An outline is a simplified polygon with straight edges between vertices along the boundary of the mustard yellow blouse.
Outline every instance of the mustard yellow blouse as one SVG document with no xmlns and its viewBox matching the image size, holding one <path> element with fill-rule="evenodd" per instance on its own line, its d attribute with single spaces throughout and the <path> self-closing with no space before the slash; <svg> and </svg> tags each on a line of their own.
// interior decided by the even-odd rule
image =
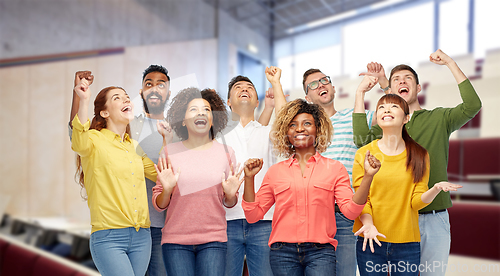
<svg viewBox="0 0 500 276">
<path fill-rule="evenodd" d="M 90 124 L 89 120 L 83 126 L 79 119 L 76 115 L 73 121 L 72 149 L 81 156 L 85 187 L 88 197 L 88 205 L 90 210 L 92 229 L 92 233 L 99 230 L 134 227 L 137 231 L 141 228 L 148 228 L 150 224 L 146 186 L 144 176 L 156 183 L 156 173 L 153 162 L 147 157 L 136 141 L 131 139 L 126 133 L 122 142 L 121 136 L 107 129 L 97 130 L 89 130 Z"/>
</svg>

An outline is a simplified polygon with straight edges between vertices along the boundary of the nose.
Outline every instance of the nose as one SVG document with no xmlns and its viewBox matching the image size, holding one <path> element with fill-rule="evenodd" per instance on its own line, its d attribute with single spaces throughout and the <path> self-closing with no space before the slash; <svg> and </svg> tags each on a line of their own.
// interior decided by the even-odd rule
<svg viewBox="0 0 500 276">
<path fill-rule="evenodd" d="M 130 103 L 130 98 L 125 98 L 124 103 Z"/>
<path fill-rule="evenodd" d="M 300 132 L 304 131 L 304 129 L 303 125 L 299 124 L 296 129 L 296 132 Z"/>
</svg>

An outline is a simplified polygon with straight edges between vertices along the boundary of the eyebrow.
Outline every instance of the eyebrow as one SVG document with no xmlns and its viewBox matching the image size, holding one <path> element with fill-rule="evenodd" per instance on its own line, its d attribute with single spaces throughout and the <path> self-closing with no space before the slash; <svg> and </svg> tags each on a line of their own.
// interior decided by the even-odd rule
<svg viewBox="0 0 500 276">
<path fill-rule="evenodd" d="M 161 80 L 161 79 L 157 81 L 165 83 L 167 82 L 165 80 Z M 151 79 L 145 79 L 144 82 L 150 81 L 154 81 Z"/>
</svg>

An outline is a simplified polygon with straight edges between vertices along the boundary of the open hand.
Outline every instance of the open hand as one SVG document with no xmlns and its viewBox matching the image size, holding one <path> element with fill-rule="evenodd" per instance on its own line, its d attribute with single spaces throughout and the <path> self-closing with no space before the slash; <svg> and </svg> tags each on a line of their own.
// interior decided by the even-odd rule
<svg viewBox="0 0 500 276">
<path fill-rule="evenodd" d="M 245 177 L 252 177 L 256 175 L 262 168 L 263 164 L 263 159 L 253 158 L 254 159 L 249 159 L 245 162 L 244 167 Z"/>
<path fill-rule="evenodd" d="M 364 240 L 362 250 L 365 251 L 367 242 L 369 242 L 370 249 L 372 253 L 374 253 L 374 249 L 373 242 L 374 240 L 380 247 L 382 246 L 380 242 L 377 237 L 378 236 L 382 236 L 380 237 L 386 238 L 386 236 L 378 232 L 377 228 L 372 224 L 366 224 L 368 225 L 364 225 L 353 235 L 358 236 L 363 233 Z"/>
<path fill-rule="evenodd" d="M 173 189 L 176 185 L 179 178 L 180 172 L 180 168 L 177 169 L 177 173 L 174 174 L 171 164 L 171 160 L 168 156 L 166 160 L 164 157 L 160 156 L 159 160 L 158 161 L 158 165 L 154 165 L 157 172 L 157 178 L 161 183 L 164 189 Z"/>
<path fill-rule="evenodd" d="M 370 151 L 367 151 L 365 155 L 365 160 L 364 164 L 365 174 L 373 176 L 374 175 L 378 172 L 381 166 L 381 163 L 375 156 L 371 155 Z"/>
<path fill-rule="evenodd" d="M 463 186 L 456 184 L 451 183 L 443 181 L 437 183 L 432 187 L 434 187 L 440 191 L 448 192 L 449 191 L 458 191 L 456 190 L 463 187 Z"/>
<path fill-rule="evenodd" d="M 240 187 L 243 181 L 243 179 L 240 180 L 241 172 L 242 174 L 242 170 L 243 169 L 239 169 L 240 166 L 240 164 L 238 164 L 236 169 L 233 168 L 233 164 L 231 164 L 230 166 L 230 170 L 227 180 L 223 171 L 222 178 L 222 184 L 223 190 L 226 195 L 235 196 Z M 239 172 L 235 173 L 238 168 Z"/>
</svg>

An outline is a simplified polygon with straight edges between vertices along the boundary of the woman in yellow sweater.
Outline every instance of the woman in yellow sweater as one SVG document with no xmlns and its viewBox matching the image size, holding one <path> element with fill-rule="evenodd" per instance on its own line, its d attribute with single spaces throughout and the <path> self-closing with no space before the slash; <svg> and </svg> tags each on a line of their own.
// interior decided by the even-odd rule
<svg viewBox="0 0 500 276">
<path fill-rule="evenodd" d="M 353 187 L 357 190 L 364 176 L 364 157 L 367 150 L 382 163 L 380 170 L 373 178 L 367 202 L 361 214 L 355 221 L 353 230 L 358 237 L 356 252 L 360 275 L 387 275 L 388 271 L 392 275 L 418 275 L 420 260 L 420 236 L 418 220 L 418 210 L 429 204 L 440 191 L 452 191 L 462 186 L 446 182 L 437 183 L 433 188 L 428 189 L 429 169 L 429 157 L 427 151 L 409 136 L 404 125 L 408 122 L 410 118 L 408 105 L 404 99 L 394 94 L 386 94 L 378 101 L 376 113 L 378 123 L 383 131 L 383 137 L 359 149 L 356 154 L 353 170 Z M 368 241 L 371 253 L 365 250 Z M 373 247 L 374 240 L 380 247 Z"/>
</svg>

